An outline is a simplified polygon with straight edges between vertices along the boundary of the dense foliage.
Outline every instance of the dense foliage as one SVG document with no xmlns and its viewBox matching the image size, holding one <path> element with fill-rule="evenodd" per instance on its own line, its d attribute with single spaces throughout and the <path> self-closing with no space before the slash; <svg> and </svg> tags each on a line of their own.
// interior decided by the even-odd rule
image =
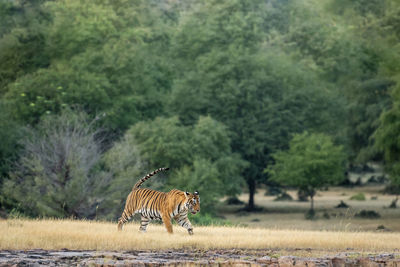
<svg viewBox="0 0 400 267">
<path fill-rule="evenodd" d="M 374 160 L 383 162 L 393 184 L 399 184 L 400 170 L 399 142 L 400 6 L 397 0 L 283 0 L 210 0 L 190 1 L 120 0 L 110 1 L 48 0 L 14 1 L 0 0 L 0 151 L 0 210 L 7 211 L 14 209 L 32 216 L 67 216 L 116 218 L 131 187 L 141 176 L 159 167 L 171 167 L 171 172 L 148 182 L 148 186 L 162 190 L 177 188 L 184 190 L 199 190 L 202 196 L 203 213 L 214 214 L 217 200 L 225 196 L 235 196 L 247 188 L 250 194 L 247 210 L 255 209 L 254 195 L 258 186 L 272 182 L 265 168 L 274 169 L 279 177 L 274 159 L 289 149 L 292 137 L 307 130 L 311 136 L 327 136 L 333 147 L 342 147 L 350 166 Z M 332 162 L 332 171 L 338 175 L 345 170 Z M 69 139 L 69 133 L 75 130 L 81 134 Z M 66 180 L 65 168 L 71 169 Z M 55 154 L 64 155 L 62 162 Z M 69 148 L 67 153 L 60 148 Z"/>
</svg>

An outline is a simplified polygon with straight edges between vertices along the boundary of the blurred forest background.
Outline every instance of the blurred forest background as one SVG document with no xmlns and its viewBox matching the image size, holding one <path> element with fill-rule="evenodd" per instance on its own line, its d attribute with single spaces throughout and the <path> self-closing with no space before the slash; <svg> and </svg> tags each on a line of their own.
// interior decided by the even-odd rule
<svg viewBox="0 0 400 267">
<path fill-rule="evenodd" d="M 369 168 L 367 163 L 374 162 L 383 167 L 384 173 L 378 183 L 385 185 L 388 192 L 398 195 L 400 188 L 400 4 L 397 0 L 105 0 L 82 1 L 77 0 L 0 0 L 0 210 L 3 217 L 13 214 L 35 217 L 39 216 L 114 219 L 120 216 L 127 195 L 136 181 L 148 172 L 160 167 L 170 167 L 171 171 L 148 180 L 145 185 L 159 190 L 180 189 L 200 192 L 203 210 L 197 218 L 212 218 L 218 215 L 218 203 L 227 198 L 232 200 L 246 192 L 244 211 L 258 210 L 256 192 L 260 188 L 285 192 L 284 186 L 294 189 L 304 198 L 309 199 L 313 210 L 313 200 L 318 191 L 332 185 L 351 183 L 348 173 Z"/>
</svg>

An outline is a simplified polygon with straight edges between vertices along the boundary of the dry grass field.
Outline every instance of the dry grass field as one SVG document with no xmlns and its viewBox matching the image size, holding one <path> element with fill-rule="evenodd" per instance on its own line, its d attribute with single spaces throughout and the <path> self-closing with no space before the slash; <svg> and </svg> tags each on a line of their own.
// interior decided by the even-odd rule
<svg viewBox="0 0 400 267">
<path fill-rule="evenodd" d="M 308 260 L 332 262 L 336 258 L 346 261 L 353 260 L 355 265 L 377 263 L 398 264 L 400 247 L 400 208 L 390 210 L 388 206 L 394 197 L 382 194 L 382 187 L 371 186 L 351 188 L 334 188 L 327 191 L 318 192 L 315 201 L 317 216 L 316 220 L 306 220 L 304 214 L 309 208 L 310 202 L 286 201 L 274 201 L 274 196 L 266 196 L 264 190 L 259 190 L 256 196 L 256 204 L 264 209 L 260 212 L 249 212 L 239 211 L 244 205 L 222 205 L 218 212 L 236 226 L 194 226 L 194 236 L 189 236 L 186 230 L 174 224 L 174 235 L 168 234 L 163 225 L 151 223 L 146 234 L 138 233 L 139 224 L 135 222 L 127 223 L 122 232 L 118 232 L 116 223 L 93 221 L 37 219 L 9 219 L 0 221 L 0 266 L 2 259 L 4 264 L 34 264 L 34 260 L 59 263 L 69 257 L 77 262 L 71 265 L 86 261 L 91 264 L 118 259 L 123 263 L 127 260 L 136 263 L 150 262 L 159 263 L 173 261 L 180 257 L 187 257 L 181 262 L 186 266 L 197 257 L 205 262 L 241 260 L 253 264 L 267 255 L 273 261 L 285 261 L 288 255 Z M 372 210 L 379 213 L 381 217 L 374 219 L 359 218 L 354 215 L 362 210 Z M 364 201 L 350 200 L 351 195 L 362 193 L 366 196 Z M 343 209 L 334 208 L 342 199 L 351 207 Z M 291 196 L 296 200 L 296 191 L 288 191 Z M 246 201 L 248 196 L 244 193 L 239 199 Z M 383 229 L 376 229 L 383 225 Z M 298 262 L 298 258 L 292 263 Z"/>
<path fill-rule="evenodd" d="M 38 248 L 48 250 L 72 249 L 77 250 L 105 250 L 172 249 L 180 249 L 184 248 L 195 249 L 229 249 L 233 248 L 256 249 L 311 249 L 331 251 L 341 251 L 350 249 L 355 251 L 380 252 L 396 251 L 399 247 L 400 233 L 347 232 L 288 230 L 233 227 L 195 227 L 195 235 L 189 236 L 185 230 L 175 226 L 173 235 L 169 235 L 162 225 L 151 224 L 148 228 L 148 232 L 144 234 L 138 232 L 139 225 L 135 223 L 128 223 L 122 232 L 117 232 L 115 223 L 90 221 L 62 220 L 29 220 L 15 219 L 0 221 L 0 250 L 21 250 Z"/>
</svg>

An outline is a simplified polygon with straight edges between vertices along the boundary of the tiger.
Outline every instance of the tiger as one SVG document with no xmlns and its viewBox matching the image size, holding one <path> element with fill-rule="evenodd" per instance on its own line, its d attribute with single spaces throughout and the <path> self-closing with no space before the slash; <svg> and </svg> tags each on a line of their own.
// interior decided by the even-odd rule
<svg viewBox="0 0 400 267">
<path fill-rule="evenodd" d="M 171 222 L 171 218 L 174 218 L 177 223 L 188 231 L 189 235 L 193 235 L 193 227 L 188 218 L 188 212 L 195 214 L 200 211 L 200 196 L 198 191 L 191 193 L 174 189 L 166 193 L 146 188 L 139 188 L 143 183 L 151 177 L 159 172 L 168 170 L 170 168 L 160 168 L 143 177 L 133 186 L 132 190 L 127 197 L 124 209 L 121 216 L 118 221 L 118 230 L 121 231 L 124 223 L 125 223 L 136 213 L 141 214 L 141 219 L 139 231 L 145 233 L 150 220 L 162 220 L 168 233 L 172 234 L 173 230 Z"/>
</svg>

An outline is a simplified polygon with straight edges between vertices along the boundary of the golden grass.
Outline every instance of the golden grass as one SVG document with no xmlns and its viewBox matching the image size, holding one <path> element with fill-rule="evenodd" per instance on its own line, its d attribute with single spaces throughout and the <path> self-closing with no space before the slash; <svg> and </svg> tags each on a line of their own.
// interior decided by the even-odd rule
<svg viewBox="0 0 400 267">
<path fill-rule="evenodd" d="M 19 220 L 6 220 L 0 221 L 0 249 L 21 250 L 39 248 L 49 250 L 66 249 L 87 250 L 127 250 L 150 249 L 178 249 L 182 248 L 205 249 L 239 248 L 252 249 L 276 249 L 307 248 L 322 250 L 344 250 L 348 248 L 360 251 L 392 251 L 399 248 L 400 233 L 345 232 L 286 230 L 278 230 L 232 227 L 194 227 L 195 235 L 189 236 L 184 228 L 174 225 L 174 235 L 168 235 L 163 225 L 150 224 L 147 233 L 143 234 L 138 232 L 139 225 L 135 223 L 127 223 L 122 232 L 118 232 L 116 223 L 89 221 L 63 220 Z"/>
</svg>

